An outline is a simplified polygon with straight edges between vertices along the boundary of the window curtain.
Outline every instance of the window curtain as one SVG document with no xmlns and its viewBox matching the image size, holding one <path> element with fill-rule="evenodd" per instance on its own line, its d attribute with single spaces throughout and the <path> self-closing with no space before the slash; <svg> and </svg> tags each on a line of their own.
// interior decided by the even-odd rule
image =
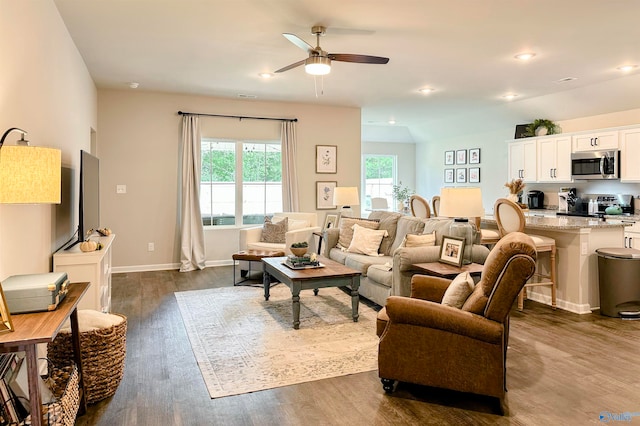
<svg viewBox="0 0 640 426">
<path fill-rule="evenodd" d="M 296 162 L 296 123 L 292 121 L 283 121 L 281 133 L 282 167 L 282 171 L 283 211 L 295 212 L 299 211 L 298 184 Z"/>
<path fill-rule="evenodd" d="M 199 116 L 184 115 L 182 123 L 182 185 L 181 208 L 181 261 L 180 272 L 192 271 L 198 269 L 205 269 L 205 256 L 204 235 L 199 202 L 199 192 L 201 169 L 200 165 L 201 149 L 201 142 L 199 120 Z"/>
</svg>

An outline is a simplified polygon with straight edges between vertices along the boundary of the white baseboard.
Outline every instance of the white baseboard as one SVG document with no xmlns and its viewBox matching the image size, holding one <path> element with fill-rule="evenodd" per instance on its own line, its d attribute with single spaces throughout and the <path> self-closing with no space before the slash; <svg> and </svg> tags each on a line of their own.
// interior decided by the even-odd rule
<svg viewBox="0 0 640 426">
<path fill-rule="evenodd" d="M 593 309 L 599 309 L 597 308 L 593 308 L 588 304 L 578 304 L 570 302 L 556 298 L 556 307 L 573 313 L 580 314 L 591 314 Z M 528 299 L 551 306 L 551 297 L 537 292 L 528 292 Z"/>
<path fill-rule="evenodd" d="M 112 268 L 112 273 L 146 272 L 149 271 L 174 270 L 180 269 L 180 263 L 174 263 L 170 264 L 139 265 L 115 267 Z M 205 267 L 232 266 L 234 261 L 230 260 L 218 260 L 216 261 L 208 261 L 205 263 Z"/>
</svg>

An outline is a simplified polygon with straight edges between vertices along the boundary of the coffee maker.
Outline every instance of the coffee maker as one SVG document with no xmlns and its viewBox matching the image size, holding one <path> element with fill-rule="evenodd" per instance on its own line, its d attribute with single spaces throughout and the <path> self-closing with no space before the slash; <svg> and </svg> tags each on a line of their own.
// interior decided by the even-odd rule
<svg viewBox="0 0 640 426">
<path fill-rule="evenodd" d="M 529 209 L 543 209 L 544 195 L 545 194 L 541 191 L 535 190 L 530 190 L 527 195 L 528 201 L 528 205 Z"/>
</svg>

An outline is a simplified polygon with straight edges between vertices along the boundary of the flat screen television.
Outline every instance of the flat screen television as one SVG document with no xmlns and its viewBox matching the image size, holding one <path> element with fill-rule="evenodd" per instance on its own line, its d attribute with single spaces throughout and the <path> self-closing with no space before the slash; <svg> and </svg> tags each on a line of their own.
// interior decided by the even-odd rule
<svg viewBox="0 0 640 426">
<path fill-rule="evenodd" d="M 79 198 L 79 215 L 78 240 L 67 249 L 78 243 L 83 241 L 100 228 L 100 220 L 99 167 L 99 159 L 85 151 L 81 150 Z"/>
</svg>

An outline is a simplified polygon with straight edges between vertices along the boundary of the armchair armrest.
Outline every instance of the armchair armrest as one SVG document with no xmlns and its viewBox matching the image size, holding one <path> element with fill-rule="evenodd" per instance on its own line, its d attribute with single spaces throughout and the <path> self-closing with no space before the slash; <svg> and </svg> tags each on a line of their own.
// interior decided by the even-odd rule
<svg viewBox="0 0 640 426">
<path fill-rule="evenodd" d="M 387 298 L 386 311 L 390 321 L 385 331 L 386 334 L 394 324 L 402 324 L 429 328 L 460 335 L 479 340 L 492 344 L 501 344 L 504 330 L 503 324 L 488 319 L 470 312 L 424 300 L 393 296 Z"/>
<path fill-rule="evenodd" d="M 329 258 L 329 253 L 332 248 L 336 247 L 339 239 L 339 228 L 329 228 L 324 230 L 323 234 L 324 246 L 324 251 L 323 256 Z"/>
<path fill-rule="evenodd" d="M 246 250 L 249 243 L 259 242 L 261 238 L 262 230 L 262 225 L 257 227 L 241 228 L 239 231 L 239 250 Z"/>
<path fill-rule="evenodd" d="M 417 274 L 411 278 L 411 298 L 415 298 L 424 300 L 428 300 L 437 303 L 441 303 L 444 295 L 451 282 L 451 280 L 444 278 Z"/>
<path fill-rule="evenodd" d="M 400 247 L 395 250 L 393 256 L 392 288 L 391 293 L 392 295 L 409 297 L 411 293 L 411 278 L 415 271 L 412 265 L 416 263 L 436 262 L 439 258 L 440 250 L 440 246 L 429 246 L 427 247 Z"/>
</svg>

